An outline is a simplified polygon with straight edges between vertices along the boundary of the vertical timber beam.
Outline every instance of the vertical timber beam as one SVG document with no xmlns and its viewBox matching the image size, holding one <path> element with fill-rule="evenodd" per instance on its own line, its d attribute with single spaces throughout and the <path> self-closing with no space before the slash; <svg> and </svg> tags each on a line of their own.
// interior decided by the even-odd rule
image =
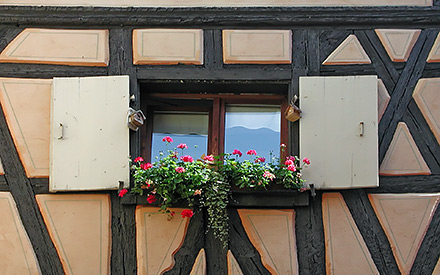
<svg viewBox="0 0 440 275">
<path fill-rule="evenodd" d="M 112 242 L 111 265 L 111 274 L 135 275 L 137 270 L 136 266 L 136 240 L 135 205 L 122 205 L 120 199 L 115 192 L 111 192 L 112 218 Z M 140 109 L 140 94 L 136 74 L 136 70 L 133 65 L 132 56 L 132 29 L 128 28 L 110 29 L 110 63 L 108 69 L 108 75 L 129 75 L 130 79 L 130 95 L 134 95 L 135 101 L 131 103 L 131 107 L 135 109 Z M 131 156 L 138 156 L 140 153 L 140 146 L 138 146 L 140 139 L 140 133 L 131 131 L 130 138 L 130 152 Z"/>
</svg>

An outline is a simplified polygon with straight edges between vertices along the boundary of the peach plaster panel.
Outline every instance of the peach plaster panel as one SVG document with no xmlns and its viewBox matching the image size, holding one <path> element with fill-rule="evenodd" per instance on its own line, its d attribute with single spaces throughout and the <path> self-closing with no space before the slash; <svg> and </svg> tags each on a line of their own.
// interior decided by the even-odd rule
<svg viewBox="0 0 440 275">
<path fill-rule="evenodd" d="M 380 121 L 388 105 L 390 100 L 390 96 L 382 80 L 380 79 L 378 79 L 378 121 Z"/>
<path fill-rule="evenodd" d="M 390 242 L 392 250 L 398 266 L 402 274 L 409 274 L 421 244 L 440 200 L 440 194 L 369 194 L 369 198 L 372 204 L 374 210 Z"/>
<path fill-rule="evenodd" d="M 432 275 L 440 275 L 440 257 L 437 263 L 436 267 L 435 267 L 433 272 Z"/>
<path fill-rule="evenodd" d="M 202 248 L 199 252 L 197 257 L 196 258 L 192 269 L 190 273 L 190 275 L 206 275 L 206 257 L 205 250 Z"/>
<path fill-rule="evenodd" d="M 427 58 L 427 62 L 430 63 L 436 62 L 440 62 L 440 33 L 439 33 L 429 54 Z"/>
<path fill-rule="evenodd" d="M 110 274 L 111 234 L 111 220 L 110 199 L 108 195 L 104 194 L 51 194 L 49 195 L 36 195 L 36 200 L 51 238 L 60 257 L 64 270 L 66 274 Z"/>
<path fill-rule="evenodd" d="M 413 97 L 438 142 L 440 145 L 440 98 L 439 94 L 440 88 L 440 78 L 427 78 L 425 79 L 420 79 L 417 84 L 414 90 Z"/>
<path fill-rule="evenodd" d="M 227 255 L 228 271 L 228 275 L 243 275 L 243 273 L 237 261 L 234 256 L 230 250 L 229 249 Z"/>
<path fill-rule="evenodd" d="M 107 66 L 109 61 L 109 35 L 108 30 L 91 30 L 85 29 L 81 30 L 67 29 L 47 29 L 27 28 L 20 33 L 0 54 L 0 62 L 19 63 L 56 64 L 64 65 L 93 66 Z"/>
<path fill-rule="evenodd" d="M 325 65 L 339 65 L 360 64 L 370 64 L 371 61 L 356 36 L 352 34 L 347 37 L 327 58 L 322 64 Z"/>
<path fill-rule="evenodd" d="M 174 265 L 174 255 L 182 245 L 189 221 L 189 218 L 181 218 L 179 214 L 183 209 L 174 208 L 169 210 L 176 212 L 176 216 L 170 219 L 166 213 L 160 212 L 158 207 L 138 206 L 136 209 L 136 232 L 137 264 L 138 270 L 137 274 L 160 274 L 171 269 Z"/>
<path fill-rule="evenodd" d="M 138 65 L 147 64 L 160 64 L 164 65 L 181 64 L 190 64 L 199 65 L 203 64 L 203 30 L 199 29 L 137 29 L 133 31 L 133 63 Z"/>
<path fill-rule="evenodd" d="M 222 34 L 223 40 L 223 62 L 226 64 L 287 64 L 291 63 L 292 47 L 292 33 L 288 30 L 223 30 Z"/>
<path fill-rule="evenodd" d="M 432 0 L 390 0 L 386 1 L 376 0 L 293 0 L 265 0 L 261 1 L 249 0 L 192 0 L 188 1 L 170 0 L 79 0 L 75 1 L 65 0 L 2 0 L 0 5 L 19 5 L 74 6 L 103 6 L 126 7 L 221 7 L 260 6 L 264 7 L 271 6 L 354 6 L 432 6 Z"/>
<path fill-rule="evenodd" d="M 406 124 L 401 121 L 398 125 L 390 145 L 386 153 L 379 170 L 380 175 L 390 176 L 397 175 L 428 175 L 432 173 L 423 158 L 413 138 L 412 137 Z"/>
<path fill-rule="evenodd" d="M 0 78 L 0 103 L 4 111 L 7 123 L 22 163 L 28 177 L 48 177 L 49 173 L 49 136 L 50 108 L 51 80 L 35 79 Z"/>
<path fill-rule="evenodd" d="M 379 274 L 379 273 L 371 257 L 371 255 L 347 207 L 341 194 L 339 193 L 324 193 L 322 200 L 322 210 L 324 229 L 326 256 L 326 268 L 327 274 Z"/>
<path fill-rule="evenodd" d="M 421 30 L 419 29 L 414 30 L 408 29 L 376 29 L 375 31 L 379 38 L 392 61 L 397 62 L 406 62 L 410 54 L 412 49 L 416 42 L 420 34 Z"/>
<path fill-rule="evenodd" d="M 21 220 L 14 200 L 12 196 L 9 192 L 0 192 L 0 214 L 1 218 L 0 227 L 0 258 L 1 274 L 41 274 L 41 272 L 32 246 Z"/>
<path fill-rule="evenodd" d="M 0 175 L 4 175 L 4 170 L 1 159 L 0 160 Z"/>
<path fill-rule="evenodd" d="M 263 265 L 273 274 L 298 274 L 298 268 L 295 229 L 294 220 L 295 222 L 295 214 L 294 210 L 269 210 L 247 209 L 239 209 L 238 212 L 245 230 L 250 240 L 261 256 Z"/>
</svg>

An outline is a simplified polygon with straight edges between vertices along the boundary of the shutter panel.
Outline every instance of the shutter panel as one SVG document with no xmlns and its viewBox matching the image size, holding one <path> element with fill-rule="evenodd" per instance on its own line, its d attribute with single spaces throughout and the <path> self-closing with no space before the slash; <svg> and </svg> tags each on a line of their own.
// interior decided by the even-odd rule
<svg viewBox="0 0 440 275">
<path fill-rule="evenodd" d="M 129 76 L 111 76 L 109 77 L 60 78 L 53 78 L 51 114 L 51 140 L 50 181 L 49 188 L 51 192 L 62 191 L 119 189 L 119 181 L 129 182 L 129 130 L 127 126 L 127 116 L 129 105 Z"/>
<path fill-rule="evenodd" d="M 300 157 L 307 157 L 312 161 L 311 165 L 303 170 L 303 174 L 308 183 L 313 183 L 317 189 L 345 188 L 378 187 L 378 144 L 377 101 L 377 76 L 345 76 L 343 77 L 300 77 L 300 105 L 303 115 L 300 121 Z"/>
</svg>

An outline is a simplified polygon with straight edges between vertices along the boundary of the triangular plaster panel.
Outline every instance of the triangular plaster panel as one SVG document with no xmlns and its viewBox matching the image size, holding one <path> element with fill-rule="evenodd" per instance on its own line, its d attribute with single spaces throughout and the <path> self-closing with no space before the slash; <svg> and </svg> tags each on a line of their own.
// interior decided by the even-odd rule
<svg viewBox="0 0 440 275">
<path fill-rule="evenodd" d="M 243 273 L 237 261 L 234 256 L 230 250 L 229 249 L 227 254 L 228 268 L 228 275 L 243 275 Z"/>
<path fill-rule="evenodd" d="M 405 62 L 408 58 L 412 49 L 418 38 L 420 34 L 421 30 L 399 29 L 376 29 L 375 31 L 392 61 L 397 62 Z"/>
<path fill-rule="evenodd" d="M 0 175 L 4 175 L 4 171 L 3 166 L 0 158 Z"/>
<path fill-rule="evenodd" d="M 377 269 L 372 259 L 369 251 L 340 193 L 324 193 L 322 200 L 322 207 L 324 230 L 326 253 L 326 264 L 327 274 L 379 274 Z"/>
<path fill-rule="evenodd" d="M 108 30 L 94 30 L 84 29 L 80 30 L 66 29 L 49 29 L 27 28 L 20 33 L 0 54 L 0 62 L 17 63 L 59 64 L 64 65 L 95 66 L 107 66 L 109 59 L 109 34 Z"/>
<path fill-rule="evenodd" d="M 196 258 L 194 263 L 193 268 L 190 273 L 190 275 L 206 275 L 206 255 L 204 249 L 201 249 L 199 252 L 198 256 Z"/>
<path fill-rule="evenodd" d="M 159 212 L 159 208 L 153 207 L 138 206 L 136 210 L 136 226 L 137 258 L 138 274 L 161 274 L 166 271 L 171 269 L 174 265 L 174 255 L 180 247 L 183 242 L 187 227 L 189 222 L 189 218 L 181 218 L 178 214 L 184 209 L 170 209 L 176 213 L 175 218 L 169 219 L 167 213 Z"/>
<path fill-rule="evenodd" d="M 334 65 L 355 64 L 370 64 L 371 61 L 356 36 L 352 34 L 347 37 L 327 58 L 323 63 L 323 65 Z"/>
<path fill-rule="evenodd" d="M 387 107 L 390 100 L 390 96 L 382 80 L 380 79 L 378 79 L 378 120 L 380 121 Z"/>
<path fill-rule="evenodd" d="M 400 271 L 404 274 L 409 274 L 419 249 L 440 199 L 440 194 L 369 194 L 369 198 L 372 204 L 374 210 L 389 240 Z"/>
<path fill-rule="evenodd" d="M 435 267 L 433 272 L 432 275 L 440 275 L 440 257 L 437 263 L 436 267 Z"/>
<path fill-rule="evenodd" d="M 417 84 L 414 90 L 413 97 L 419 108 L 426 120 L 429 126 L 437 140 L 440 144 L 440 82 L 440 78 L 429 78 L 425 79 L 420 79 Z"/>
<path fill-rule="evenodd" d="M 398 125 L 392 141 L 380 167 L 380 175 L 428 175 L 432 173 L 423 158 L 417 146 L 412 137 L 406 124 L 401 121 Z"/>
<path fill-rule="evenodd" d="M 54 194 L 49 195 L 37 195 L 36 199 L 49 233 L 61 260 L 64 270 L 66 274 L 109 274 L 111 245 L 111 223 L 110 200 L 108 195 L 100 194 L 82 194 L 78 195 Z"/>
<path fill-rule="evenodd" d="M 21 220 L 14 200 L 12 196 L 9 192 L 0 192 L 0 215 L 1 219 L 0 226 L 0 274 L 41 274 L 33 248 Z"/>
<path fill-rule="evenodd" d="M 0 78 L 0 101 L 15 145 L 25 170 L 28 177 L 48 177 L 49 173 L 49 136 L 50 108 L 51 80 L 35 79 Z"/>
<path fill-rule="evenodd" d="M 427 58 L 427 62 L 430 63 L 436 62 L 440 62 L 440 33 L 439 33 L 429 54 Z"/>
<path fill-rule="evenodd" d="M 240 209 L 238 212 L 245 230 L 254 247 L 258 250 L 261 256 L 263 265 L 273 274 L 298 274 L 298 269 L 295 234 L 294 228 L 295 212 L 292 210 L 260 210 Z"/>
</svg>

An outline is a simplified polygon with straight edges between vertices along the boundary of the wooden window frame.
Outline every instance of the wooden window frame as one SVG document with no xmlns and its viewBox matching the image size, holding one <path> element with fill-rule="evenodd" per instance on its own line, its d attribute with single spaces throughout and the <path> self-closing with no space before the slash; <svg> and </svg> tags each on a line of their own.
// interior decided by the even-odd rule
<svg viewBox="0 0 440 275">
<path fill-rule="evenodd" d="M 231 104 L 245 104 L 254 105 L 258 104 L 265 105 L 279 105 L 281 114 L 280 121 L 280 143 L 288 144 L 288 122 L 283 115 L 288 105 L 287 100 L 287 90 L 285 94 L 242 94 L 238 95 L 226 94 L 202 94 L 194 93 L 190 94 L 182 93 L 150 93 L 143 102 L 142 108 L 147 115 L 147 126 L 142 128 L 141 133 L 141 154 L 146 161 L 151 161 L 151 146 L 153 130 L 153 125 L 152 120 L 155 111 L 201 111 L 209 113 L 208 144 L 207 154 L 219 155 L 224 152 L 225 122 L 226 105 Z M 149 102 L 153 100 L 182 100 L 182 104 L 186 100 L 206 100 L 213 104 L 207 104 L 205 108 L 202 103 L 198 106 L 172 106 L 162 107 L 151 105 Z M 284 158 L 286 152 L 280 151 L 280 157 Z"/>
</svg>

